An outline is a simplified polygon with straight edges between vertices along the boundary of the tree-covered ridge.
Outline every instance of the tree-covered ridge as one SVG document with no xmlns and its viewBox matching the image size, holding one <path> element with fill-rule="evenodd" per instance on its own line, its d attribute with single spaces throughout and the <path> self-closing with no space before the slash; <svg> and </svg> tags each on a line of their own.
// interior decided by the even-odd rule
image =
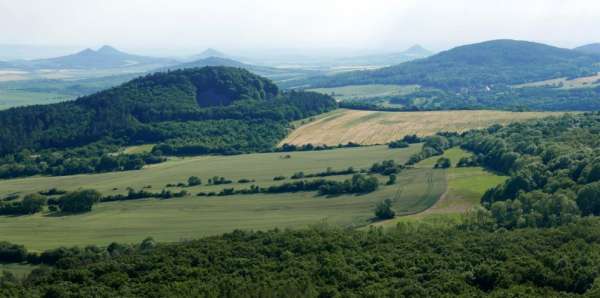
<svg viewBox="0 0 600 298">
<path fill-rule="evenodd" d="M 563 49 L 537 43 L 512 40 L 493 40 L 485 42 L 457 47 L 423 59 L 408 62 L 372 71 L 359 71 L 344 73 L 328 77 L 315 78 L 312 82 L 314 86 L 338 86 L 360 84 L 418 84 L 423 86 L 457 90 L 464 88 L 480 88 L 493 85 L 508 85 L 564 77 L 578 77 L 595 74 L 600 68 L 596 63 L 600 61 L 600 57 L 567 49 Z"/>
<path fill-rule="evenodd" d="M 319 227 L 300 231 L 234 232 L 229 234 L 176 244 L 157 244 L 150 238 L 137 245 L 110 244 L 107 248 L 94 247 L 50 250 L 40 254 L 29 254 L 21 247 L 0 242 L 0 251 L 12 259 L 22 259 L 56 266 L 36 270 L 21 283 L 8 275 L 0 278 L 0 295 L 13 297 L 316 297 L 595 297 L 600 293 L 599 274 L 597 269 L 600 264 L 600 223 L 595 219 L 563 227 L 548 229 L 526 229 L 491 233 L 466 226 L 452 227 L 401 226 L 384 233 L 380 230 L 361 231 L 341 230 Z"/>
<path fill-rule="evenodd" d="M 328 111 L 336 107 L 335 101 L 328 96 L 307 92 L 280 92 L 272 82 L 242 69 L 223 67 L 207 67 L 153 74 L 135 79 L 118 87 L 80 98 L 71 102 L 15 108 L 0 112 L 0 177 L 22 176 L 28 173 L 44 173 L 63 172 L 60 168 L 66 160 L 55 156 L 56 150 L 63 150 L 98 144 L 106 146 L 148 143 L 163 143 L 167 146 L 156 146 L 168 150 L 170 154 L 243 153 L 269 150 L 286 135 L 289 122 Z M 97 168 L 97 161 L 87 160 L 83 168 Z M 101 156 L 84 156 L 100 160 Z M 33 169 L 43 163 L 44 169 Z M 14 175 L 3 175 L 7 172 L 20 174 Z M 47 166 L 56 168 L 51 171 Z M 90 172 L 82 169 L 78 172 Z"/>
<path fill-rule="evenodd" d="M 462 147 L 475 153 L 477 162 L 493 170 L 511 175 L 506 182 L 486 192 L 482 199 L 482 203 L 488 210 L 480 210 L 482 216 L 494 219 L 490 222 L 481 221 L 482 225 L 508 228 L 557 226 L 573 222 L 581 216 L 600 215 L 600 133 L 600 112 L 565 116 L 512 124 L 505 127 L 494 126 L 484 130 L 472 131 L 462 136 Z"/>
</svg>

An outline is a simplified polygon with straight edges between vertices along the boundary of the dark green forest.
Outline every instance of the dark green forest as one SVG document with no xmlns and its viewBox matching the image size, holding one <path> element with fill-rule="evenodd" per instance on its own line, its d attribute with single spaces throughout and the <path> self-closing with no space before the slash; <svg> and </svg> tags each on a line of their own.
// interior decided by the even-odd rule
<svg viewBox="0 0 600 298">
<path fill-rule="evenodd" d="M 206 67 L 151 74 L 110 89 L 69 102 L 45 105 L 15 108 L 0 112 L 0 178 L 5 178 L 38 174 L 56 175 L 134 169 L 138 169 L 146 163 L 159 162 L 162 155 L 235 154 L 273 150 L 275 144 L 285 137 L 291 121 L 319 114 L 335 108 L 336 102 L 328 96 L 307 92 L 282 92 L 270 81 L 242 69 L 223 67 Z M 117 147 L 156 142 L 155 150 L 150 154 L 134 157 L 135 161 L 128 164 L 129 157 L 123 157 L 119 160 L 111 154 Z M 107 161 L 108 167 L 101 165 L 103 159 Z"/>
<path fill-rule="evenodd" d="M 449 227 L 403 225 L 385 232 L 375 229 L 364 231 L 341 230 L 319 226 L 309 229 L 296 231 L 238 232 L 176 244 L 157 244 L 150 238 L 137 245 L 112 244 L 106 248 L 93 247 L 51 250 L 41 254 L 29 253 L 24 248 L 8 244 L 0 245 L 0 252 L 12 253 L 11 257 L 54 266 L 36 269 L 22 283 L 8 273 L 0 277 L 0 296 L 7 297 L 339 297 L 453 297 L 457 296 L 476 297 L 597 297 L 600 293 L 598 278 L 600 262 L 600 223 L 596 218 L 554 228 L 486 231 L 465 225 Z"/>
<path fill-rule="evenodd" d="M 377 107 L 368 106 L 363 103 L 344 103 L 348 108 L 390 110 L 409 110 L 472 109 L 482 108 L 503 109 L 564 110 L 583 110 L 590 111 L 600 109 L 600 88 L 561 89 L 557 87 L 541 87 L 513 88 L 512 85 L 558 78 L 573 78 L 594 75 L 600 71 L 600 55 L 559 48 L 537 43 L 513 40 L 493 40 L 485 42 L 457 47 L 426 58 L 375 70 L 349 72 L 328 76 L 313 77 L 296 83 L 297 86 L 328 87 L 369 84 L 378 84 L 421 85 L 421 90 L 405 96 L 395 96 L 390 99 L 390 103 L 402 105 L 403 108 Z"/>
</svg>

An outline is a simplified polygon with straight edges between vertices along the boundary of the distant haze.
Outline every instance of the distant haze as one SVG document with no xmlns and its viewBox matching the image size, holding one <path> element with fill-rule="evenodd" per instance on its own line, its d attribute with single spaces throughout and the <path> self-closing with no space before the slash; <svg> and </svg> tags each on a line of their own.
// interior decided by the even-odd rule
<svg viewBox="0 0 600 298">
<path fill-rule="evenodd" d="M 493 1 L 483 0 L 396 0 L 302 0 L 297 1 L 275 0 L 222 0 L 218 1 L 198 0 L 51 0 L 0 0 L 0 44 L 51 46 L 57 48 L 85 48 L 109 44 L 121 49 L 143 54 L 164 55 L 195 55 L 209 47 L 239 55 L 263 53 L 342 54 L 363 54 L 403 50 L 414 44 L 420 44 L 431 50 L 442 50 L 461 44 L 493 39 L 504 38 L 531 40 L 569 48 L 592 42 L 600 42 L 600 0 L 497 0 Z"/>
</svg>

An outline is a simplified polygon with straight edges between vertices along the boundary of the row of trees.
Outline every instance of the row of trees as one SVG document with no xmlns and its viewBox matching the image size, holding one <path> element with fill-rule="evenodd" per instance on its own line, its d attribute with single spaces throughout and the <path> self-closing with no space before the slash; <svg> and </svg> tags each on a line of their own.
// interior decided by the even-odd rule
<svg viewBox="0 0 600 298">
<path fill-rule="evenodd" d="M 355 174 L 349 179 L 342 181 L 327 180 L 323 179 L 307 180 L 300 180 L 267 187 L 261 187 L 257 185 L 252 185 L 248 188 L 242 189 L 226 188 L 219 192 L 200 192 L 197 196 L 224 196 L 240 194 L 250 194 L 265 193 L 269 194 L 298 192 L 309 191 L 317 191 L 321 195 L 336 195 L 350 193 L 368 193 L 376 190 L 379 186 L 379 182 L 377 178 L 373 176 L 369 176 L 362 174 Z"/>
</svg>

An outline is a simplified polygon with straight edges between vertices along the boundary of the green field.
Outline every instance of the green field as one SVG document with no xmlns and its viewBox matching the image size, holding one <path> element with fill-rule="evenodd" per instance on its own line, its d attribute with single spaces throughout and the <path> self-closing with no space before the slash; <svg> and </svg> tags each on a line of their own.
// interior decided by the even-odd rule
<svg viewBox="0 0 600 298">
<path fill-rule="evenodd" d="M 22 106 L 38 104 L 47 104 L 59 102 L 67 100 L 73 99 L 73 97 L 69 95 L 55 93 L 37 92 L 33 92 L 18 90 L 0 89 L 0 110 L 18 106 Z"/>
<path fill-rule="evenodd" d="M 353 101 L 366 100 L 383 99 L 395 96 L 402 96 L 417 91 L 420 86 L 414 85 L 392 85 L 372 84 L 370 85 L 356 85 L 339 87 L 310 89 L 309 91 L 312 91 L 321 93 L 331 95 L 337 100 L 342 101 Z"/>
<path fill-rule="evenodd" d="M 36 268 L 36 266 L 29 265 L 25 264 L 17 264 L 13 263 L 9 264 L 4 264 L 0 263 L 0 274 L 4 271 L 8 271 L 14 275 L 18 278 L 23 278 L 27 276 L 30 272 Z"/>
<path fill-rule="evenodd" d="M 397 223 L 418 221 L 421 222 L 447 222 L 447 220 L 458 219 L 465 212 L 478 204 L 485 191 L 505 181 L 507 177 L 497 175 L 486 170 L 480 167 L 474 167 L 456 168 L 455 165 L 461 157 L 470 155 L 470 153 L 455 147 L 445 151 L 443 156 L 451 160 L 452 167 L 444 170 L 439 169 L 432 172 L 437 173 L 441 172 L 445 173 L 446 185 L 445 191 L 439 200 L 435 200 L 431 206 L 422 212 L 412 214 L 408 216 L 397 217 L 391 220 L 374 223 L 375 226 L 391 227 L 395 227 Z M 437 160 L 441 156 L 435 156 L 424 160 L 414 166 L 418 169 L 431 169 L 435 164 Z M 402 211 L 398 206 L 394 205 L 396 212 Z"/>
<path fill-rule="evenodd" d="M 421 168 L 403 171 L 398 177 L 397 184 L 390 186 L 381 186 L 379 190 L 366 195 L 345 195 L 333 197 L 318 196 L 313 192 L 274 194 L 240 195 L 224 197 L 203 197 L 191 196 L 166 200 L 150 199 L 104 203 L 97 204 L 92 212 L 80 215 L 54 216 L 44 213 L 29 216 L 9 217 L 0 217 L 0 228 L 3 232 L 2 240 L 22 244 L 32 250 L 41 250 L 54 247 L 92 244 L 107 245 L 112 242 L 139 242 L 150 235 L 159 241 L 176 241 L 227 232 L 237 229 L 299 228 L 323 221 L 330 224 L 351 227 L 363 226 L 370 222 L 375 204 L 386 198 L 392 198 L 401 213 L 410 214 L 429 208 L 446 189 L 444 171 Z M 256 184 L 263 186 L 282 183 L 273 181 L 273 177 L 279 175 L 289 176 L 298 171 L 309 173 L 324 171 L 327 167 L 342 169 L 347 167 L 366 168 L 375 162 L 390 159 L 403 163 L 412 154 L 421 149 L 419 144 L 409 148 L 391 150 L 384 146 L 377 146 L 306 152 L 254 154 L 235 156 L 218 156 L 178 159 L 145 168 L 139 171 L 58 177 L 38 177 L 0 181 L 0 194 L 16 193 L 24 194 L 53 187 L 70 190 L 81 188 L 95 188 L 106 194 L 123 193 L 128 185 L 137 189 L 150 184 L 154 191 L 159 191 L 168 183 L 184 182 L 191 175 L 199 176 L 205 181 L 216 174 L 236 181 L 241 178 L 254 179 Z M 248 184 L 234 184 L 224 186 L 203 186 L 187 188 L 193 194 L 202 191 L 218 191 L 225 187 L 246 188 Z M 350 176 L 333 176 L 329 179 L 346 179 Z M 380 176 L 380 181 L 383 185 L 387 178 Z M 292 158 L 285 158 L 288 153 Z"/>
</svg>

